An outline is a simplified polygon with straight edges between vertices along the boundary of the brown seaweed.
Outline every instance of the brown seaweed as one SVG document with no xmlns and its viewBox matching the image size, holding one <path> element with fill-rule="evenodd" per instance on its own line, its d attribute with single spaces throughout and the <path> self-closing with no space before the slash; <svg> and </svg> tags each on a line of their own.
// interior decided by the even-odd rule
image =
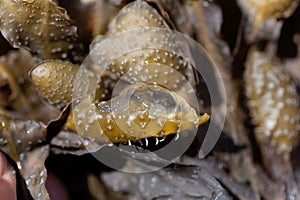
<svg viewBox="0 0 300 200">
<path fill-rule="evenodd" d="M 246 94 L 249 99 L 249 106 L 254 122 L 256 125 L 256 137 L 259 143 L 264 146 L 268 141 L 275 148 L 278 153 L 288 155 L 299 142 L 300 134 L 300 120 L 299 97 L 296 90 L 296 86 L 291 79 L 278 60 L 267 55 L 266 54 L 253 49 L 249 53 L 248 59 L 246 65 L 245 79 L 246 87 Z"/>
<path fill-rule="evenodd" d="M 42 59 L 54 59 L 56 58 L 65 59 L 69 56 L 72 56 L 74 60 L 79 60 L 77 53 L 74 49 L 78 48 L 77 37 L 77 29 L 63 8 L 59 7 L 51 0 L 18 0 L 14 1 L 8 0 L 4 0 L 0 2 L 0 30 L 3 35 L 10 43 L 14 47 L 25 47 L 38 54 Z"/>
</svg>

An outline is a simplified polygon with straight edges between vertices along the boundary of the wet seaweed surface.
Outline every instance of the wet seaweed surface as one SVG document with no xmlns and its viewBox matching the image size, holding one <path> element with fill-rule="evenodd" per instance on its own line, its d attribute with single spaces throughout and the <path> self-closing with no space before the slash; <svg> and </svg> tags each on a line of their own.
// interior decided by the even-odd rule
<svg viewBox="0 0 300 200">
<path fill-rule="evenodd" d="M 0 179 L 13 183 L 17 199 L 208 199 L 241 199 L 245 200 L 274 199 L 300 199 L 300 88 L 300 0 L 230 0 L 226 1 L 214 0 L 7 0 L 0 0 Z M 216 68 L 208 69 L 211 80 L 223 83 L 214 88 L 221 97 L 223 89 L 226 97 L 224 125 L 219 127 L 220 116 L 214 116 L 213 111 L 222 103 L 214 101 L 207 78 L 203 72 L 194 69 L 198 62 L 194 47 L 178 33 L 185 34 L 201 45 Z M 221 132 L 220 137 L 216 137 L 216 143 L 209 153 L 203 152 L 206 137 L 213 133 L 208 131 L 211 125 Z M 179 157 L 175 152 L 160 153 L 160 149 L 173 143 L 178 149 L 188 140 L 190 144 Z M 112 165 L 108 166 L 96 159 L 91 153 L 109 156 Z M 166 163 L 162 169 L 152 171 L 142 160 L 154 166 L 159 162 Z"/>
</svg>

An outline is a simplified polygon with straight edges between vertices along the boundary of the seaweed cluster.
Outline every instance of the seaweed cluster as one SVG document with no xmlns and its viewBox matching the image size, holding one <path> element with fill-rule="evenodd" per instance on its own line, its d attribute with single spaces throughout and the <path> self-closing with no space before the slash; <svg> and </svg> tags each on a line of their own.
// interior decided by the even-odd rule
<svg viewBox="0 0 300 200">
<path fill-rule="evenodd" d="M 14 169 L 18 199 L 54 199 L 50 186 L 45 187 L 53 172 L 58 176 L 70 198 L 91 199 L 196 199 L 300 199 L 300 163 L 298 158 L 300 133 L 300 99 L 299 94 L 300 72 L 300 56 L 299 27 L 300 17 L 299 0 L 278 0 L 274 1 L 242 0 L 217 1 L 199 0 L 131 0 L 1 0 L 0 5 L 0 159 L 4 155 Z M 164 162 L 174 155 L 169 151 L 167 156 L 156 151 L 174 141 L 179 149 L 182 141 L 188 140 L 189 135 L 193 135 L 192 143 L 187 150 L 164 169 L 153 171 L 142 164 L 136 165 L 137 160 L 147 159 L 149 163 Z M 104 166 L 89 155 L 107 150 L 112 160 L 124 171 L 136 172 L 129 175 Z M 222 102 L 213 101 L 214 95 L 223 95 L 223 90 L 227 99 L 225 116 L 221 113 L 213 114 L 215 109 L 223 106 Z M 203 149 L 212 137 L 217 143 L 209 155 Z M 187 42 L 189 36 L 202 45 L 206 52 L 200 55 L 196 45 Z M 214 94 L 209 92 L 211 81 L 222 82 L 216 85 Z M 119 151 L 132 153 L 130 158 L 118 155 Z M 139 158 L 139 152 L 146 153 L 147 158 Z M 73 188 L 82 181 L 79 191 Z M 209 70 L 209 78 L 203 74 Z M 143 175 L 137 172 L 151 171 Z M 177 37 L 181 32 L 187 36 Z M 206 131 L 213 126 L 215 131 Z M 222 116 L 226 120 L 223 127 Z M 217 131 L 222 131 L 219 139 Z M 201 71 L 196 66 L 201 64 Z"/>
</svg>

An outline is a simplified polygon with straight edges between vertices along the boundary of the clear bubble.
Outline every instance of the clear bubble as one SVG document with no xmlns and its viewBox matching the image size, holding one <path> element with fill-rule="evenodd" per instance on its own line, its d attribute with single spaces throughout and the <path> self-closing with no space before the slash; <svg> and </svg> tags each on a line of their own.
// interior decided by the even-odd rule
<svg viewBox="0 0 300 200">
<path fill-rule="evenodd" d="M 199 105 L 194 86 L 193 70 L 198 72 L 203 78 L 208 88 L 211 101 L 210 123 L 200 151 L 203 157 L 209 153 L 218 140 L 224 124 L 226 111 L 226 100 L 223 82 L 218 69 L 202 47 L 192 39 L 185 35 L 169 29 L 161 28 L 151 28 L 147 27 L 114 34 L 93 43 L 90 53 L 82 64 L 75 80 L 73 98 L 76 99 L 87 95 L 92 99 L 91 103 L 95 102 L 96 91 L 102 78 L 108 74 L 110 75 L 112 90 L 112 97 L 120 97 L 115 101 L 111 101 L 108 106 L 111 110 L 111 114 L 116 120 L 117 128 L 130 131 L 125 133 L 137 137 L 150 133 L 147 128 L 152 122 L 156 124 L 155 128 L 160 128 L 175 117 L 174 113 L 183 113 L 179 120 L 175 134 L 179 132 L 168 144 L 159 149 L 152 152 L 146 151 L 137 151 L 133 153 L 129 150 L 119 149 L 118 155 L 137 164 L 146 164 L 145 171 L 153 171 L 166 166 L 178 159 L 189 147 L 197 134 L 197 124 L 193 118 L 194 114 L 200 114 Z M 107 165 L 118 170 L 122 170 L 121 165 L 116 165 L 113 157 L 106 151 L 100 151 L 93 154 L 98 160 Z M 93 130 L 95 135 L 103 133 L 103 127 L 98 123 Z M 78 109 L 75 104 L 74 120 L 78 120 L 83 108 Z M 189 121 L 194 124 L 188 129 L 183 129 L 184 122 Z M 148 120 L 142 119 L 138 125 L 135 120 L 139 117 L 149 117 L 148 123 L 143 123 Z M 86 133 L 79 126 L 78 130 L 82 136 L 91 134 Z M 156 85 L 164 89 L 154 89 L 153 85 Z M 157 144 L 163 138 L 156 137 Z M 137 115 L 141 113 L 150 112 L 146 115 Z M 157 116 L 169 116 L 161 119 Z M 141 130 L 138 134 L 135 130 Z M 161 92 L 166 90 L 171 92 Z M 89 76 L 86 74 L 94 74 Z"/>
</svg>

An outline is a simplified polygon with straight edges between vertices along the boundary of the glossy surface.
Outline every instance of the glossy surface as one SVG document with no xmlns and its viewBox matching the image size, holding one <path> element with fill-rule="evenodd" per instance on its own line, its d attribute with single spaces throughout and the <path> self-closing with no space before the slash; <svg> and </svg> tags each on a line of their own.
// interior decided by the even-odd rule
<svg viewBox="0 0 300 200">
<path fill-rule="evenodd" d="M 32 0 L 28 1 L 20 0 L 2 0 L 0 3 L 0 30 L 3 35 L 10 43 L 14 47 L 26 47 L 33 51 L 38 53 L 43 59 L 53 59 L 57 58 L 65 59 L 70 54 L 74 56 L 75 43 L 77 39 L 77 28 L 75 27 L 63 8 L 58 7 L 52 0 Z"/>
</svg>

